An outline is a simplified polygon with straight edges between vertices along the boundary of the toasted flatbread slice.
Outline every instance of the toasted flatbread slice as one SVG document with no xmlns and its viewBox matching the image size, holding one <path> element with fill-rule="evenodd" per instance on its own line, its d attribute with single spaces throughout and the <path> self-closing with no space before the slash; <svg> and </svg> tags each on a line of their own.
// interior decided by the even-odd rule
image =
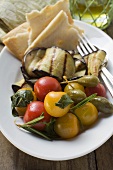
<svg viewBox="0 0 113 170">
<path fill-rule="evenodd" d="M 79 38 L 77 29 L 72 25 L 69 23 L 67 14 L 62 10 L 57 15 L 49 24 L 40 34 L 33 42 L 28 48 L 27 51 L 28 51 L 36 47 L 44 47 L 48 48 L 49 47 L 56 46 L 66 50 L 72 50 L 76 49 L 77 43 L 78 45 L 78 40 Z"/>
<path fill-rule="evenodd" d="M 29 32 L 30 30 L 29 39 L 29 46 L 35 39 L 47 26 L 62 9 L 67 14 L 69 22 L 71 25 L 73 22 L 73 20 L 70 13 L 69 6 L 69 0 L 60 0 L 62 1 L 58 1 L 55 5 L 49 5 L 44 8 L 39 12 L 38 10 L 34 10 L 30 13 L 26 14 L 26 19 L 29 24 Z"/>
<path fill-rule="evenodd" d="M 28 24 L 29 23 L 25 22 L 24 23 L 16 27 L 5 35 L 2 39 L 3 41 L 10 37 L 15 36 L 16 36 L 17 33 L 22 33 L 26 31 L 27 29 L 28 31 Z"/>
<path fill-rule="evenodd" d="M 12 30 L 8 33 L 2 38 L 3 43 L 4 43 L 12 54 L 20 60 L 22 60 L 23 57 L 25 52 L 28 47 L 28 39 L 29 35 L 27 34 L 29 34 L 28 29 L 28 23 L 26 22 L 24 23 Z"/>
</svg>

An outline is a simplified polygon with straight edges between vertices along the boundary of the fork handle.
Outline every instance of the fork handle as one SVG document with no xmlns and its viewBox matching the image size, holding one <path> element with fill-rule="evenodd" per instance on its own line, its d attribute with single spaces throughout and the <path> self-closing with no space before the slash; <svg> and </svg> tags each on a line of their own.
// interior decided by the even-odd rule
<svg viewBox="0 0 113 170">
<path fill-rule="evenodd" d="M 113 86 L 113 77 L 111 73 L 105 68 L 107 67 L 102 67 L 102 69 L 101 70 L 106 77 L 108 79 L 112 86 Z"/>
<path fill-rule="evenodd" d="M 100 74 L 100 75 L 106 86 L 112 97 L 113 97 L 113 77 L 108 70 L 104 67 L 103 68 Z M 105 69 L 104 70 L 104 68 L 105 68 Z M 110 78 L 111 78 L 111 79 L 110 80 Z"/>
</svg>

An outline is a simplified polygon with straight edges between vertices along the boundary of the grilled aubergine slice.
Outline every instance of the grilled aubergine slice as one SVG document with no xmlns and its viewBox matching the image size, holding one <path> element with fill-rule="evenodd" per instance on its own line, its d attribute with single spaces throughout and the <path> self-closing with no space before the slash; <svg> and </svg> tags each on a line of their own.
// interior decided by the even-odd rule
<svg viewBox="0 0 113 170">
<path fill-rule="evenodd" d="M 46 49 L 44 48 L 39 49 L 41 48 L 34 49 L 27 53 L 24 58 L 23 63 L 23 67 L 28 76 L 31 78 L 41 77 L 42 76 L 47 75 L 55 77 L 60 81 L 62 81 L 64 75 L 69 79 L 73 77 L 75 73 L 75 67 L 74 60 L 71 54 L 68 52 L 57 47 L 53 47 L 49 48 Z"/>
</svg>

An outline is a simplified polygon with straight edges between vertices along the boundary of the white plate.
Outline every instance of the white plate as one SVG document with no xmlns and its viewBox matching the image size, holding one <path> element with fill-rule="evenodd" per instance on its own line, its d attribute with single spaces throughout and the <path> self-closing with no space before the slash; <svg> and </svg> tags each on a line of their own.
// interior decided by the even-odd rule
<svg viewBox="0 0 113 170">
<path fill-rule="evenodd" d="M 14 118 L 11 113 L 11 104 L 10 97 L 13 93 L 11 87 L 12 84 L 19 79 L 21 75 L 20 68 L 21 63 L 16 59 L 8 52 L 6 48 L 5 47 L 1 53 L 0 62 L 0 118 L 0 125 L 1 131 L 8 140 L 15 146 L 19 149 L 26 153 L 35 157 L 44 159 L 49 160 L 68 160 L 73 158 L 77 158 L 87 154 L 91 152 L 99 147 L 104 143 L 112 136 L 113 130 L 113 118 L 112 114 L 111 116 L 99 119 L 98 121 L 93 127 L 79 135 L 75 138 L 71 140 L 53 141 L 47 141 L 34 136 L 28 133 L 26 133 L 20 130 L 15 126 L 14 122 Z M 109 58 L 109 62 L 108 67 L 112 74 L 113 72 L 113 68 L 112 64 L 113 56 L 113 42 L 111 38 L 103 32 L 100 30 L 92 26 L 79 21 L 76 21 L 76 25 L 77 25 L 85 30 L 85 32 L 93 44 L 97 45 L 100 48 L 106 50 L 107 53 Z M 109 94 L 108 95 L 109 99 L 112 103 L 113 101 Z"/>
</svg>

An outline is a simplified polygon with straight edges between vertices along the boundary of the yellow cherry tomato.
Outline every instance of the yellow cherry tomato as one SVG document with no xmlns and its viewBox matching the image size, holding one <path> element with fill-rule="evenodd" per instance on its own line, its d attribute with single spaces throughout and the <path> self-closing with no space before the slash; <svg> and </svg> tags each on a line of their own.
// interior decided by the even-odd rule
<svg viewBox="0 0 113 170">
<path fill-rule="evenodd" d="M 27 107 L 15 107 L 15 110 L 18 112 L 19 116 L 23 116 L 25 114 Z"/>
<path fill-rule="evenodd" d="M 54 117 L 60 117 L 64 115 L 69 111 L 71 104 L 68 105 L 64 108 L 60 108 L 62 107 L 56 106 L 56 105 L 63 95 L 67 95 L 67 93 L 63 92 L 52 92 L 54 91 L 50 92 L 45 96 L 44 102 L 44 106 L 48 114 L 49 114 Z"/>
<path fill-rule="evenodd" d="M 75 137 L 79 132 L 80 128 L 78 119 L 77 118 L 74 114 L 70 113 L 65 114 L 64 116 L 57 118 L 57 119 L 54 125 L 54 129 L 57 134 L 62 138 L 66 139 Z"/>
<path fill-rule="evenodd" d="M 92 103 L 89 102 L 87 103 L 79 108 L 78 108 L 74 111 L 81 123 L 86 126 L 92 125 L 97 119 L 98 117 L 98 112 L 96 108 Z"/>
<path fill-rule="evenodd" d="M 64 89 L 65 92 L 69 92 L 67 91 L 75 89 L 76 90 L 80 90 L 84 92 L 85 92 L 84 88 L 85 87 L 79 84 L 80 83 L 73 82 L 68 84 L 67 84 Z"/>
</svg>

